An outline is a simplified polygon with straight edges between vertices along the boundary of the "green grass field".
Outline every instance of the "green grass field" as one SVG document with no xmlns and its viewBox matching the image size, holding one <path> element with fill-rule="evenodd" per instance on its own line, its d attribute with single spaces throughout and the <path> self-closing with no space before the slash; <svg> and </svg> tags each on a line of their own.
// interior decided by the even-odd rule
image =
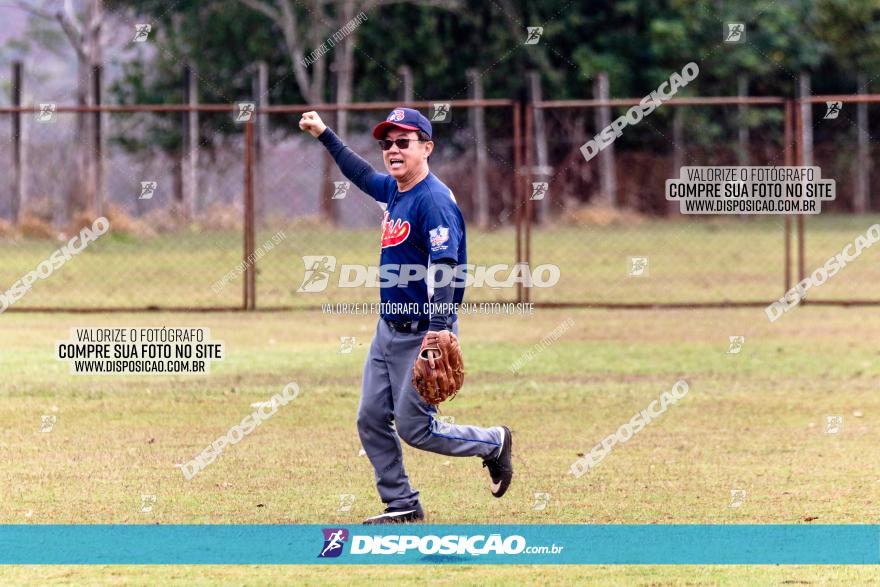
<svg viewBox="0 0 880 587">
<path fill-rule="evenodd" d="M 476 459 L 451 459 L 406 449 L 407 467 L 423 497 L 430 523 L 809 523 L 864 523 L 874 519 L 880 499 L 880 478 L 873 469 L 878 441 L 878 349 L 871 342 L 880 328 L 879 310 L 804 307 L 770 325 L 760 309 L 677 311 L 544 310 L 529 318 L 471 316 L 461 326 L 468 371 L 465 391 L 443 411 L 463 423 L 511 425 L 517 438 L 515 486 L 501 501 L 489 496 L 485 474 Z M 0 443 L 2 523 L 354 523 L 378 510 L 369 463 L 361 456 L 354 421 L 362 365 L 374 320 L 294 311 L 280 314 L 69 315 L 3 315 L 2 416 L 8 424 Z M 213 337 L 224 340 L 229 355 L 206 376 L 74 376 L 54 357 L 53 341 L 66 338 L 70 326 L 211 326 Z M 272 584 L 296 571 L 320 584 L 351 576 L 383 576 L 418 582 L 421 573 L 415 569 L 351 570 L 263 568 L 167 569 L 58 567 L 0 570 L 0 581 L 95 580 L 107 573 L 119 582 L 222 580 L 231 583 Z M 875 569 L 651 568 L 559 568 L 549 571 L 558 581 L 655 584 L 675 584 L 701 578 L 724 584 L 779 582 L 783 580 L 877 581 Z M 579 480 L 567 473 L 572 462 L 680 378 L 690 381 L 690 395 Z M 302 386 L 301 395 L 188 483 L 174 465 L 188 459 L 291 380 Z M 557 342 L 535 356 L 514 376 L 509 366 L 568 317 L 575 322 Z M 504 582 L 513 569 L 479 569 L 464 582 Z M 826 415 L 844 415 L 844 427 L 837 436 L 824 433 Z M 729 334 L 747 336 L 741 354 L 727 355 Z M 430 573 L 457 585 L 464 570 L 443 568 Z M 352 354 L 339 354 L 339 335 L 358 338 Z M 729 508 L 731 489 L 744 489 L 748 495 L 740 508 Z M 545 570 L 523 568 L 516 575 L 539 584 Z M 140 513 L 141 494 L 157 495 L 153 513 Z M 52 432 L 39 432 L 42 414 L 58 415 Z M 339 513 L 339 494 L 355 494 L 352 510 Z M 551 494 L 544 511 L 533 510 L 535 492 Z"/>
<path fill-rule="evenodd" d="M 880 476 L 875 469 L 880 430 L 879 308 L 804 306 L 769 324 L 761 308 L 714 310 L 537 310 L 533 316 L 466 316 L 460 326 L 468 374 L 463 392 L 441 411 L 462 423 L 511 426 L 516 438 L 514 486 L 502 500 L 492 499 L 479 459 L 453 459 L 404 448 L 408 471 L 423 499 L 429 523 L 873 523 L 880 503 Z M 314 310 L 257 313 L 3 314 L 0 318 L 0 403 L 5 433 L 0 438 L 0 523 L 354 523 L 381 510 L 367 457 L 360 456 L 355 420 L 362 366 L 376 318 L 328 316 Z M 875 567 L 691 567 L 663 566 L 539 567 L 325 567 L 239 566 L 129 567 L 0 567 L 1 584 L 288 584 L 424 583 L 427 577 L 441 585 L 574 584 L 622 585 L 877 584 L 880 573 Z M 54 343 L 76 326 L 210 326 L 213 338 L 225 341 L 227 358 L 214 364 L 209 375 L 73 376 L 54 356 Z M 185 268 L 146 253 L 135 242 L 130 254 L 87 252 L 29 293 L 22 303 L 114 304 L 133 291 L 144 299 L 176 299 L 196 293 Z M 694 242 L 683 242 L 680 231 L 658 225 L 632 234 L 667 236 L 651 246 L 677 245 L 705 263 L 667 278 L 661 261 L 644 280 L 622 279 L 617 288 L 633 299 L 663 289 L 654 280 L 673 279 L 681 288 L 666 295 L 703 298 L 714 238 L 733 246 L 708 225 L 689 228 Z M 690 382 L 690 394 L 579 480 L 568 473 L 571 463 L 680 379 Z M 188 460 L 290 381 L 298 382 L 303 393 L 189 482 L 174 465 Z M 132 270 L 150 262 L 154 276 L 178 273 L 178 285 L 141 281 L 111 286 L 99 280 L 91 285 L 107 297 L 92 300 L 69 284 L 84 282 L 84 271 L 124 262 Z M 727 278 L 743 292 L 763 281 L 748 281 L 752 270 L 767 272 L 767 288 L 779 286 L 777 276 L 750 256 L 779 237 L 771 225 L 758 223 L 729 224 L 757 234 L 743 236 L 741 272 Z M 832 219 L 810 250 L 810 258 L 827 259 L 872 222 L 862 219 Z M 873 248 L 823 287 L 858 293 L 878 270 Z M 280 249 L 266 255 L 266 270 L 287 294 L 299 285 L 299 268 Z M 201 247 L 202 258 L 219 277 L 236 263 L 233 251 Z M 26 242 L 1 250 L 16 266 L 2 266 L 3 276 L 25 271 L 34 258 L 11 257 L 11 249 L 37 256 L 36 244 Z M 514 373 L 510 367 L 567 319 L 573 326 Z M 598 258 L 627 254 L 626 242 L 608 227 Z M 369 263 L 376 234 L 345 245 Z M 505 255 L 512 235 L 487 235 L 481 244 Z M 613 293 L 611 265 L 586 286 Z M 741 354 L 728 354 L 728 336 L 746 336 Z M 844 416 L 839 434 L 825 433 L 825 418 Z M 340 336 L 357 337 L 352 353 L 339 354 Z M 142 494 L 157 496 L 151 513 L 140 512 Z M 42 415 L 58 417 L 52 432 L 40 432 Z M 340 493 L 356 496 L 350 511 L 339 511 Z M 742 505 L 729 508 L 733 488 L 747 492 Z M 538 492 L 551 494 L 545 510 L 533 508 Z M 667 248 L 633 251 L 663 260 Z M 589 249 L 581 255 L 591 267 L 601 266 Z M 555 244 L 563 250 L 566 234 L 559 234 Z"/>
</svg>

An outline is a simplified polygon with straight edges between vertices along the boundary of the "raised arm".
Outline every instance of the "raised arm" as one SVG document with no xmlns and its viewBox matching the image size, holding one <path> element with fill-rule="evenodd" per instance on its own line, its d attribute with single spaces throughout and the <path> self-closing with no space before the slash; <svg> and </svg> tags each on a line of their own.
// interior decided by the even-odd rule
<svg viewBox="0 0 880 587">
<path fill-rule="evenodd" d="M 305 112 L 299 123 L 300 128 L 319 140 L 329 152 L 344 175 L 360 189 L 381 203 L 387 203 L 386 181 L 390 180 L 390 176 L 375 171 L 370 164 L 345 145 L 331 129 L 325 125 L 316 112 Z"/>
</svg>

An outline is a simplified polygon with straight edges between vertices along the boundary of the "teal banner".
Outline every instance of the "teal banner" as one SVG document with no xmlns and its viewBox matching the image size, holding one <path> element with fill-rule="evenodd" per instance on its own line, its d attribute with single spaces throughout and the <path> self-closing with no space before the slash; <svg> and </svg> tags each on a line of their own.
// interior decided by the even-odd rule
<svg viewBox="0 0 880 587">
<path fill-rule="evenodd" d="M 0 564 L 630 564 L 880 564 L 880 525 L 394 525 L 388 526 L 278 525 L 0 525 Z"/>
</svg>

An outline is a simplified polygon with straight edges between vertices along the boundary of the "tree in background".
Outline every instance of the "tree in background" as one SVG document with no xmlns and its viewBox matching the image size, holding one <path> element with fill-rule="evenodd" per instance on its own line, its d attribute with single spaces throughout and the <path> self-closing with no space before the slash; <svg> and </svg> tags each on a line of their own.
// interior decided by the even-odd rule
<svg viewBox="0 0 880 587">
<path fill-rule="evenodd" d="M 77 65 L 76 105 L 81 106 L 94 105 L 96 101 L 92 82 L 94 68 L 102 63 L 104 47 L 108 41 L 102 30 L 104 22 L 104 8 L 102 0 L 82 0 L 78 5 L 69 0 L 62 4 L 47 0 L 37 3 L 18 0 L 14 3 L 40 23 L 32 23 L 39 31 L 40 25 L 59 28 L 76 55 Z M 98 199 L 98 163 L 96 157 L 97 146 L 93 142 L 94 116 L 84 113 L 77 113 L 74 140 L 76 147 L 76 166 L 75 179 L 65 197 L 64 208 L 65 219 L 81 211 L 96 212 L 102 206 Z M 57 37 L 43 31 L 35 37 L 49 47 L 58 47 L 54 41 Z"/>
<path fill-rule="evenodd" d="M 238 0 L 243 4 L 267 17 L 282 34 L 284 45 L 300 93 L 306 103 L 317 104 L 325 100 L 325 84 L 327 77 L 328 60 L 321 58 L 307 60 L 306 56 L 321 47 L 330 36 L 335 34 L 363 13 L 368 20 L 372 16 L 379 23 L 378 13 L 382 8 L 396 4 L 409 4 L 413 0 L 310 0 L 304 3 L 291 0 Z M 333 50 L 333 67 L 336 78 L 335 96 L 337 105 L 344 106 L 353 102 L 355 67 L 354 55 L 359 27 L 355 25 L 341 40 Z M 337 213 L 331 195 L 329 179 L 331 163 L 328 156 L 324 156 L 324 171 L 325 183 L 321 197 L 321 211 L 327 220 L 335 220 Z M 347 111 L 341 108 L 336 111 L 335 130 L 344 141 L 347 136 L 348 124 Z M 459 0 L 422 0 L 421 7 L 436 7 L 453 10 L 459 7 Z M 386 32 L 396 30 L 382 27 Z"/>
<path fill-rule="evenodd" d="M 187 0 L 179 2 L 168 12 L 166 3 L 110 0 L 114 8 L 126 14 L 129 22 L 149 22 L 152 18 L 139 13 L 158 15 L 152 23 L 151 42 L 142 44 L 139 56 L 122 64 L 122 74 L 111 84 L 110 91 L 115 102 L 135 104 L 179 104 L 185 102 L 188 67 L 197 84 L 200 103 L 230 103 L 229 112 L 200 112 L 193 140 L 209 157 L 213 157 L 229 136 L 240 134 L 241 127 L 232 123 L 232 104 L 239 101 L 253 101 L 254 64 L 261 59 L 266 62 L 270 73 L 281 78 L 286 68 L 284 57 L 276 52 L 276 36 L 263 18 L 237 3 L 202 2 Z M 149 158 L 158 150 L 174 162 L 169 168 L 174 204 L 185 219 L 197 206 L 197 202 L 187 201 L 187 193 L 197 200 L 197 189 L 184 190 L 183 151 L 186 147 L 184 134 L 189 115 L 178 113 L 134 113 L 114 115 L 124 123 L 124 129 L 110 139 L 133 155 Z M 270 92 L 277 100 L 294 101 L 298 97 L 295 91 L 287 91 L 291 84 L 277 84 Z"/>
<path fill-rule="evenodd" d="M 827 86 L 828 93 L 843 93 L 842 88 L 852 88 L 854 84 L 859 93 L 869 93 L 869 84 L 874 81 L 880 68 L 880 0 L 819 0 L 814 30 L 817 38 L 823 40 L 828 47 L 832 58 L 820 77 L 819 83 Z M 855 104 L 855 130 L 858 155 L 854 158 L 851 154 L 851 137 L 835 134 L 831 138 L 837 145 L 835 166 L 843 172 L 848 171 L 854 175 L 852 210 L 859 213 L 867 212 L 871 207 L 870 175 L 873 168 L 871 156 L 870 134 L 867 103 Z M 852 121 L 852 115 L 846 115 L 846 119 Z"/>
<path fill-rule="evenodd" d="M 234 2 L 182 0 L 169 4 L 163 0 L 104 0 L 108 10 L 128 14 L 131 22 L 152 22 L 157 41 L 140 59 L 123 64 L 123 74 L 112 87 L 118 101 L 142 103 L 177 103 L 182 100 L 180 78 L 184 63 L 198 71 L 201 101 L 229 103 L 253 96 L 253 64 L 261 60 L 269 65 L 271 103 L 310 103 L 388 100 L 397 92 L 399 66 L 409 65 L 414 74 L 417 100 L 466 99 L 469 88 L 465 70 L 475 67 L 484 83 L 486 97 L 526 99 L 525 73 L 533 68 L 541 72 L 545 99 L 591 98 L 593 77 L 600 71 L 608 72 L 613 96 L 643 96 L 688 61 L 698 61 L 702 72 L 690 91 L 704 95 L 730 96 L 737 92 L 737 76 L 747 76 L 749 89 L 755 95 L 792 95 L 799 71 L 824 67 L 847 72 L 854 62 L 861 71 L 874 71 L 880 54 L 876 32 L 877 0 L 794 0 L 782 3 L 753 0 L 732 4 L 692 0 L 653 2 L 599 0 L 589 3 L 549 0 L 538 3 L 522 0 L 433 0 L 429 2 L 394 0 L 238 0 Z M 697 108 L 688 110 L 687 137 L 697 142 L 716 143 L 739 124 L 738 117 L 718 116 Z M 158 122 L 144 139 L 173 154 L 181 148 L 180 128 L 172 114 L 164 118 L 151 115 Z M 620 149 L 656 150 L 669 140 L 645 124 L 627 131 Z M 305 58 L 362 10 L 369 18 L 332 48 L 331 54 L 312 60 Z M 209 146 L 217 135 L 240 132 L 240 128 L 216 122 L 226 113 L 201 116 L 202 142 Z M 780 112 L 749 107 L 747 124 L 760 134 L 762 126 L 781 124 Z M 723 25 L 728 21 L 747 23 L 747 44 L 722 45 Z M 827 89 L 849 90 L 845 74 L 816 80 Z M 524 46 L 527 26 L 544 26 L 540 44 Z M 101 4 L 99 0 L 82 0 L 78 23 L 92 22 L 87 11 Z M 41 8 L 40 18 L 67 32 L 62 18 Z M 662 125 L 672 113 L 660 109 L 651 123 Z M 69 39 L 89 38 L 87 25 Z M 344 135 L 345 112 L 335 126 Z M 132 149 L 143 148 L 128 137 Z M 77 52 L 88 57 L 92 49 Z"/>
</svg>

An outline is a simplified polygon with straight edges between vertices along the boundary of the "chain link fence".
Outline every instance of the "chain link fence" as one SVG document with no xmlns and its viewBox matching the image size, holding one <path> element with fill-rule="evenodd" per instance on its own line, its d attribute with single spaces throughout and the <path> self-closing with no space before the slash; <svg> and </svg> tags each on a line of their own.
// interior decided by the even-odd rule
<svg viewBox="0 0 880 587">
<path fill-rule="evenodd" d="M 828 260 L 846 250 L 848 255 L 854 252 L 856 238 L 864 235 L 870 226 L 880 223 L 880 202 L 871 186 L 876 186 L 880 180 L 880 168 L 872 163 L 877 160 L 876 130 L 880 124 L 880 95 L 846 95 L 813 96 L 798 100 L 795 110 L 798 142 L 797 150 L 798 164 L 819 166 L 824 177 L 834 178 L 837 184 L 837 198 L 824 206 L 822 215 L 803 218 L 802 239 L 799 256 L 798 280 L 806 278 L 825 265 Z M 880 291 L 875 287 L 880 281 L 880 267 L 873 256 L 878 253 L 872 249 L 867 249 L 863 258 L 856 258 L 841 268 L 838 275 L 811 289 L 807 296 L 807 303 L 854 304 L 880 304 Z M 811 135 L 812 141 L 804 141 L 804 134 Z M 804 127 L 810 129 L 808 133 L 803 132 Z"/>
<path fill-rule="evenodd" d="M 94 125 L 97 113 L 58 107 L 52 112 L 23 112 L 21 142 L 5 142 L 0 156 L 21 172 L 20 186 L 4 181 L 3 216 L 8 219 L 18 207 L 18 222 L 3 221 L 0 251 L 0 282 L 5 290 L 30 273 L 58 249 L 64 247 L 97 217 L 107 217 L 111 230 L 54 270 L 51 278 L 38 278 L 11 309 L 74 309 L 241 308 L 241 280 L 217 291 L 211 287 L 242 260 L 243 174 L 243 144 L 240 131 L 234 125 L 231 110 L 199 112 L 199 158 L 193 162 L 184 150 L 180 122 L 183 112 L 102 107 L 100 140 L 95 140 Z M 14 162 L 16 149 L 20 150 L 19 160 Z M 99 200 L 88 195 L 101 193 Z"/>
<path fill-rule="evenodd" d="M 52 279 L 36 279 L 8 308 L 12 310 L 191 310 L 313 307 L 325 302 L 368 303 L 379 301 L 376 288 L 341 287 L 331 278 L 319 296 L 302 290 L 310 256 L 331 259 L 335 265 L 377 266 L 382 214 L 380 207 L 343 177 L 319 142 L 298 130 L 299 116 L 311 106 L 275 106 L 251 111 L 244 105 L 96 107 L 52 107 L 42 121 L 39 109 L 4 108 L 3 129 L 12 139 L 0 148 L 0 158 L 13 162 L 23 180 L 0 182 L 0 283 L 8 290 L 98 217 L 106 215 L 112 228 L 58 268 Z M 454 191 L 468 223 L 468 251 L 471 263 L 514 265 L 516 257 L 517 184 L 514 179 L 520 138 L 515 135 L 518 107 L 506 100 L 447 102 L 445 120 L 435 120 L 435 148 L 430 167 Z M 378 169 L 382 168 L 381 153 L 369 131 L 396 104 L 353 104 L 347 108 L 346 141 Z M 468 301 L 514 301 L 517 289 L 484 287 L 468 290 Z M 331 127 L 336 127 L 338 108 L 327 106 L 317 108 Z M 483 201 L 477 201 L 477 181 L 482 181 Z M 480 136 L 475 132 L 477 111 L 480 117 Z M 413 104 L 424 109 L 434 104 Z"/>
<path fill-rule="evenodd" d="M 257 129 L 263 124 L 264 138 L 259 140 L 255 180 L 257 245 L 281 231 L 286 237 L 282 245 L 283 254 L 267 254 L 259 260 L 256 278 L 256 305 L 261 308 L 315 307 L 320 304 L 377 303 L 379 289 L 372 287 L 341 287 L 339 282 L 358 283 L 358 272 L 345 266 L 377 266 L 383 210 L 343 176 L 321 144 L 310 137 L 304 138 L 297 126 L 300 115 L 311 107 L 291 107 L 269 107 L 259 118 Z M 514 129 L 514 107 L 511 101 L 463 101 L 444 103 L 444 114 L 432 115 L 435 147 L 430 159 L 431 172 L 449 186 L 461 208 L 467 225 L 468 258 L 470 263 L 513 265 L 516 261 L 515 225 L 518 201 L 515 179 L 517 144 Z M 352 104 L 344 114 L 348 122 L 344 142 L 379 170 L 384 170 L 381 152 L 370 130 L 398 104 Z M 516 288 L 469 287 L 465 301 L 516 301 Z M 340 114 L 335 107 L 315 108 L 330 128 L 338 128 Z M 478 136 L 473 119 L 479 110 L 486 137 Z M 311 270 L 333 268 L 324 283 L 316 283 L 324 277 Z M 433 103 L 412 104 L 430 114 Z M 485 199 L 482 214 L 479 194 L 482 188 Z M 485 185 L 478 187 L 481 176 Z"/>
<path fill-rule="evenodd" d="M 685 98 L 666 101 L 638 124 L 626 127 L 613 143 L 588 159 L 581 147 L 601 131 L 604 123 L 623 115 L 640 100 L 542 102 L 529 107 L 526 113 L 526 163 L 533 195 L 529 202 L 528 259 L 532 265 L 557 262 L 564 277 L 556 289 L 532 289 L 530 298 L 533 302 L 607 306 L 764 304 L 782 295 L 789 260 L 786 251 L 789 221 L 779 216 L 716 217 L 680 214 L 679 205 L 665 200 L 665 180 L 678 177 L 680 166 L 743 165 L 784 165 L 791 158 L 792 135 L 785 122 L 789 111 L 783 98 Z M 534 190 L 547 189 L 539 198 Z"/>
<path fill-rule="evenodd" d="M 0 287 L 7 292 L 101 214 L 110 219 L 111 229 L 53 271 L 52 279 L 38 277 L 9 306 L 10 310 L 284 309 L 314 307 L 328 303 L 372 303 L 379 300 L 376 288 L 338 286 L 344 266 L 377 266 L 382 210 L 342 176 L 319 142 L 298 130 L 300 113 L 315 108 L 333 129 L 346 120 L 345 142 L 381 170 L 381 154 L 369 131 L 397 103 L 371 103 L 346 106 L 268 106 L 249 111 L 247 105 L 54 107 L 48 114 L 37 108 L 0 108 L 0 158 L 11 163 L 9 177 L 0 187 Z M 524 108 L 510 100 L 456 101 L 445 103 L 447 120 L 437 118 L 438 103 L 409 104 L 433 115 L 435 148 L 430 169 L 454 191 L 468 226 L 468 262 L 487 267 L 527 262 L 533 271 L 543 265 L 559 267 L 560 279 L 553 287 L 469 287 L 464 300 L 617 307 L 768 304 L 878 220 L 875 214 L 851 214 L 853 182 L 865 152 L 855 153 L 858 121 L 843 125 L 823 118 L 826 97 L 815 97 L 810 124 L 814 131 L 813 161 L 838 182 L 838 200 L 816 217 L 682 215 L 664 200 L 664 184 L 683 165 L 782 165 L 804 160 L 802 103 L 780 98 L 681 98 L 666 102 L 638 125 L 629 126 L 610 148 L 587 161 L 581 147 L 602 128 L 601 110 L 613 120 L 637 100 L 538 102 Z M 859 262 L 845 268 L 847 276 L 815 290 L 809 301 L 840 303 L 880 301 L 869 287 L 879 277 L 876 263 Z M 324 288 L 304 287 L 316 268 L 328 278 Z"/>
</svg>

